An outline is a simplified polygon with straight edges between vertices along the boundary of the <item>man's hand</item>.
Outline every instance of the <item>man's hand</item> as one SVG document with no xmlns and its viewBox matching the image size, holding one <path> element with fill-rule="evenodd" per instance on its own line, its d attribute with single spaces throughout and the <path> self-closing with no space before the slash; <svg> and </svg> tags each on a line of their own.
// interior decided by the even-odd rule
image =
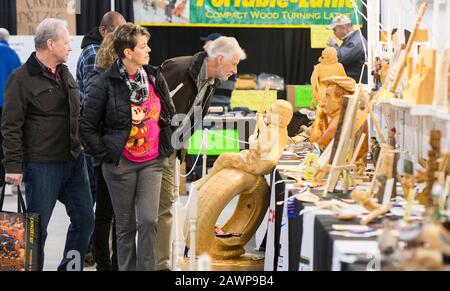
<svg viewBox="0 0 450 291">
<path fill-rule="evenodd" d="M 15 186 L 20 186 L 22 182 L 22 174 L 5 174 L 5 183 L 11 184 Z"/>
<path fill-rule="evenodd" d="M 330 36 L 327 42 L 327 45 L 330 46 L 334 46 L 338 43 L 336 38 L 334 36 Z"/>
</svg>

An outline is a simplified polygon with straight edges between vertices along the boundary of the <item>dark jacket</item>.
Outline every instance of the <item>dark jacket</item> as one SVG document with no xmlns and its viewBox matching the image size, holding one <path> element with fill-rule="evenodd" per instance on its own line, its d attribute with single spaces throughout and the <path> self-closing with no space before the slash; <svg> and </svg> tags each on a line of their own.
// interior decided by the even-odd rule
<svg viewBox="0 0 450 291">
<path fill-rule="evenodd" d="M 130 102 L 130 90 L 124 81 L 120 78 L 119 67 L 116 62 L 110 69 L 94 79 L 92 85 L 89 85 L 80 126 L 81 138 L 87 152 L 96 158 L 103 161 L 118 164 L 126 143 L 129 137 L 132 124 L 132 118 Z M 170 124 L 172 118 L 175 113 L 175 109 L 169 95 L 168 88 L 160 69 L 149 66 L 144 66 L 144 68 L 152 80 L 155 90 L 161 101 L 159 150 L 160 155 L 166 157 L 170 155 L 173 151 L 170 140 L 172 132 Z"/>
<path fill-rule="evenodd" d="M 197 78 L 200 73 L 201 68 L 207 56 L 206 52 L 200 52 L 192 56 L 177 57 L 165 61 L 162 66 L 162 72 L 167 82 L 170 91 L 174 90 L 179 84 L 183 83 L 183 86 L 172 98 L 177 113 L 187 114 L 193 104 L 198 92 L 197 83 Z M 203 109 L 202 114 L 202 118 L 206 115 L 213 95 L 216 88 L 220 85 L 220 81 L 216 79 L 213 85 L 208 85 L 202 104 Z"/>
<path fill-rule="evenodd" d="M 89 94 L 90 90 L 92 87 L 92 86 L 100 76 L 103 72 L 106 72 L 98 67 L 95 67 L 93 70 L 88 73 L 85 91 L 86 95 Z M 83 110 L 86 102 L 86 98 L 82 100 L 81 105 L 81 111 L 80 115 L 82 116 L 83 114 Z"/>
<path fill-rule="evenodd" d="M 81 146 L 79 138 L 79 120 L 80 108 L 78 88 L 74 79 L 65 65 L 60 65 L 60 70 L 65 89 L 60 88 L 58 84 L 41 66 L 33 53 L 24 65 L 14 71 L 8 81 L 5 92 L 5 100 L 1 127 L 4 138 L 3 147 L 5 154 L 4 162 L 7 173 L 21 173 L 22 162 L 45 163 L 67 161 L 78 157 L 81 151 Z"/>
<path fill-rule="evenodd" d="M 83 38 L 81 46 L 81 49 L 85 49 L 88 46 L 93 44 L 97 45 L 101 45 L 103 38 L 100 33 L 99 31 L 99 27 L 95 27 L 91 29 Z"/>
<path fill-rule="evenodd" d="M 80 100 L 83 101 L 85 97 L 86 84 L 87 82 L 89 73 L 94 70 L 95 66 L 96 56 L 100 47 L 103 38 L 99 32 L 98 27 L 94 27 L 89 33 L 85 35 L 82 41 L 81 47 L 82 51 L 79 58 L 77 62 L 77 67 L 76 78 L 78 83 L 80 94 Z"/>
<path fill-rule="evenodd" d="M 367 42 L 364 36 L 361 40 L 361 36 L 360 31 L 356 30 L 346 38 L 343 41 L 340 47 L 337 45 L 334 46 L 337 51 L 338 60 L 344 67 L 347 76 L 353 78 L 358 84 L 362 70 L 366 58 L 364 50 L 363 43 L 364 42 L 367 49 Z M 363 82 L 365 82 L 367 78 L 367 68 L 365 68 Z"/>
</svg>

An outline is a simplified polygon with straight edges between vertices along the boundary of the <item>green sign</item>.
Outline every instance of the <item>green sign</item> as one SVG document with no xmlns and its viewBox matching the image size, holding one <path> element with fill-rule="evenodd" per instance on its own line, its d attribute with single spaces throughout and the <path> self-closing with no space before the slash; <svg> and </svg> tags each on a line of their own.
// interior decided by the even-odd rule
<svg viewBox="0 0 450 291">
<path fill-rule="evenodd" d="M 161 1 L 161 5 L 141 5 L 139 0 L 134 0 L 135 21 L 141 24 L 146 25 L 156 24 L 163 25 L 221 26 L 252 27 L 310 27 L 314 25 L 328 25 L 336 15 L 345 14 L 351 18 L 354 24 L 357 24 L 352 0 L 177 0 L 173 9 L 167 9 Z M 362 11 L 362 5 L 361 0 L 356 0 L 357 6 L 357 10 Z M 362 19 L 358 13 L 358 21 L 361 25 Z"/>
<path fill-rule="evenodd" d="M 295 88 L 295 106 L 300 108 L 309 107 L 311 103 L 312 99 L 312 90 L 311 85 L 296 85 Z"/>
<path fill-rule="evenodd" d="M 239 141 L 238 143 L 239 135 L 238 130 L 209 130 L 208 134 L 207 155 L 219 155 L 225 152 L 240 152 Z M 198 155 L 198 153 L 202 154 L 202 148 L 201 150 L 203 135 L 203 130 L 197 130 L 189 140 L 189 143 L 187 151 L 188 155 Z"/>
</svg>

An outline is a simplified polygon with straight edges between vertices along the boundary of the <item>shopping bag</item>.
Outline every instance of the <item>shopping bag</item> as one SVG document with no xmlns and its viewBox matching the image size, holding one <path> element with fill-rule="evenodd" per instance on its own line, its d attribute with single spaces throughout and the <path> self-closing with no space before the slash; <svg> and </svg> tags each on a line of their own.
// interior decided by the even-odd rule
<svg viewBox="0 0 450 291">
<path fill-rule="evenodd" d="M 5 187 L 3 185 L 0 198 L 0 271 L 35 271 L 39 270 L 40 242 L 40 218 L 38 214 L 31 213 L 27 212 L 22 194 L 19 186 L 18 188 L 17 201 L 18 208 L 16 213 L 3 211 L 3 207 L 5 196 Z"/>
</svg>

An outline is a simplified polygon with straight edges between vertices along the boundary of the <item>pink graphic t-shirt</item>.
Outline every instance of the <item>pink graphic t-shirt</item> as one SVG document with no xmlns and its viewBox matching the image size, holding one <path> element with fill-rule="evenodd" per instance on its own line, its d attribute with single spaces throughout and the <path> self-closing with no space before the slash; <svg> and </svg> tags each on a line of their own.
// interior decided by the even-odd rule
<svg viewBox="0 0 450 291">
<path fill-rule="evenodd" d="M 156 94 L 153 86 L 149 81 L 149 95 L 146 101 L 140 105 L 131 103 L 132 121 L 132 126 L 129 138 L 122 154 L 128 160 L 139 163 L 150 161 L 158 157 L 159 153 L 158 149 L 160 130 L 158 123 L 161 110 L 160 98 Z M 130 79 L 134 79 L 134 75 L 130 75 Z"/>
</svg>

